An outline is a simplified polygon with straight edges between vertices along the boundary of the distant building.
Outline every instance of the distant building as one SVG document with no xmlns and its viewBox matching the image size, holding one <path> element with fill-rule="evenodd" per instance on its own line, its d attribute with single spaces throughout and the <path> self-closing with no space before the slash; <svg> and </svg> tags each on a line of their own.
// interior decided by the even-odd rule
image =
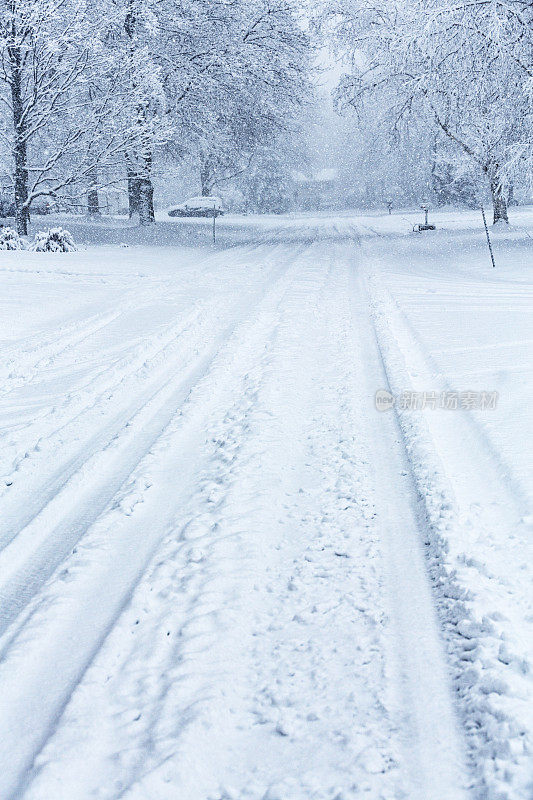
<svg viewBox="0 0 533 800">
<path fill-rule="evenodd" d="M 331 168 L 324 168 L 308 174 L 300 171 L 293 171 L 292 176 L 295 187 L 294 201 L 297 208 L 304 210 L 324 210 L 333 208 L 338 204 L 339 184 L 339 174 L 337 169 Z"/>
</svg>

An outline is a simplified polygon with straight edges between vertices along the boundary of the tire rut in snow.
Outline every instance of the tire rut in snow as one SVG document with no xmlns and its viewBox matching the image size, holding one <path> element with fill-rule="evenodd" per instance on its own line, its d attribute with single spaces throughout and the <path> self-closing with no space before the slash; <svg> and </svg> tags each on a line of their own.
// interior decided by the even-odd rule
<svg viewBox="0 0 533 800">
<path fill-rule="evenodd" d="M 247 308 L 248 322 L 239 322 L 207 364 L 202 378 L 195 381 L 179 411 L 174 406 L 174 417 L 135 471 L 118 504 L 98 520 L 83 537 L 78 548 L 31 606 L 24 626 L 10 641 L 0 666 L 0 683 L 3 689 L 0 708 L 4 740 L 11 743 L 1 764 L 0 795 L 7 798 L 15 791 L 36 753 L 49 733 L 51 725 L 104 639 L 155 548 L 163 538 L 175 512 L 169 500 L 176 502 L 176 491 L 187 493 L 193 486 L 193 464 L 204 445 L 203 427 L 210 413 L 231 389 L 233 372 L 241 370 L 244 363 L 253 363 L 261 338 L 268 332 L 273 309 L 291 277 L 292 263 L 284 259 L 283 271 L 255 308 Z M 39 697 L 39 712 L 28 713 L 33 697 Z M 139 499 L 138 485 L 154 483 Z M 77 644 L 74 653 L 70 643 L 75 640 Z"/>
<path fill-rule="evenodd" d="M 91 432 L 88 439 L 71 432 L 74 454 L 62 466 L 53 479 L 48 479 L 44 495 L 31 482 L 31 474 L 14 486 L 2 504 L 2 529 L 6 545 L 0 553 L 0 632 L 5 631 L 88 528 L 103 511 L 186 398 L 193 384 L 200 378 L 235 323 L 228 322 L 232 316 L 242 316 L 249 307 L 249 301 L 228 309 L 211 331 L 209 324 L 214 310 L 211 306 L 196 308 L 166 335 L 162 345 L 156 344 L 148 361 L 144 347 L 135 371 L 120 378 L 115 387 L 99 388 L 99 397 L 107 400 L 118 386 L 123 393 L 132 393 L 137 383 L 143 391 L 134 395 L 134 402 L 125 394 L 128 406 L 106 426 L 101 427 L 102 413 L 98 401 L 76 417 L 87 426 L 92 418 L 87 411 L 94 412 L 94 425 L 101 426 L 96 434 Z M 144 486 L 138 486 L 133 494 L 142 494 Z M 150 376 L 149 365 L 155 370 L 155 376 Z M 70 442 L 66 431 L 59 432 Z M 38 452 L 47 450 L 42 444 Z M 61 448 L 68 453 L 66 444 Z"/>
<path fill-rule="evenodd" d="M 352 355 L 356 337 L 348 299 L 350 284 L 344 248 L 317 247 L 301 258 L 299 270 L 280 297 L 277 308 L 233 378 L 232 388 L 209 424 L 209 443 L 189 501 L 176 513 L 172 527 L 111 635 L 74 695 L 53 738 L 38 758 L 36 776 L 24 795 L 29 800 L 44 800 L 54 785 L 57 800 L 98 791 L 102 798 L 175 797 L 176 787 L 186 798 L 294 798 L 298 800 L 353 800 L 362 796 L 413 797 L 403 776 L 401 716 L 386 685 L 392 676 L 380 535 L 367 478 L 368 441 L 361 450 L 360 377 Z"/>
<path fill-rule="evenodd" d="M 524 583 L 520 566 L 530 545 L 520 515 L 520 505 L 492 461 L 492 455 L 474 421 L 465 414 L 444 412 L 443 431 L 436 431 L 435 412 L 429 411 L 427 417 L 420 411 L 398 410 L 400 429 L 407 455 L 408 467 L 421 500 L 428 568 L 449 654 L 458 709 L 463 722 L 478 795 L 489 800 L 506 796 L 527 797 L 531 786 L 531 683 L 528 653 L 530 639 L 523 633 L 530 625 L 523 615 L 528 606 L 529 584 L 519 591 Z M 375 276 L 370 280 L 370 298 L 377 335 L 391 391 L 396 394 L 413 389 L 411 373 L 428 378 L 429 371 L 389 295 Z M 498 548 L 500 562 L 509 570 L 509 561 L 518 557 L 515 569 L 516 585 L 512 587 L 495 571 L 491 572 L 483 565 L 491 547 Z M 461 490 L 470 494 L 466 508 L 457 501 L 451 478 L 454 474 L 471 476 L 467 486 L 462 485 Z M 491 504 L 487 514 L 475 511 L 484 498 L 490 498 Z M 446 455 L 441 457 L 437 437 L 445 435 Z M 473 454 L 479 460 L 465 468 Z M 519 620 L 513 627 L 512 610 Z"/>
</svg>

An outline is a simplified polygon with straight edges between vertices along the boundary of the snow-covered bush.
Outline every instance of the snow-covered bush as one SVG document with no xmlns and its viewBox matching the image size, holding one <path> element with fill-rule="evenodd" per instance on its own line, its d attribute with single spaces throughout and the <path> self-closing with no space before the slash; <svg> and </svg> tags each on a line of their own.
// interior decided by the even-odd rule
<svg viewBox="0 0 533 800">
<path fill-rule="evenodd" d="M 46 231 L 40 231 L 35 234 L 35 238 L 30 247 L 31 250 L 37 252 L 68 252 L 77 250 L 74 241 L 70 232 L 60 227 L 56 228 L 51 228 Z"/>
<path fill-rule="evenodd" d="M 25 244 L 15 229 L 8 227 L 0 227 L 0 250 L 21 250 L 25 248 Z"/>
</svg>

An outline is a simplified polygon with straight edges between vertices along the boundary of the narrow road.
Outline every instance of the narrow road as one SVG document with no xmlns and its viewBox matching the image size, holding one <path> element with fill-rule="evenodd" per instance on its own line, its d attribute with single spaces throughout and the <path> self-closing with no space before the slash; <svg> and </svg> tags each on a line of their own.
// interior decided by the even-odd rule
<svg viewBox="0 0 533 800">
<path fill-rule="evenodd" d="M 4 800 L 119 800 L 354 800 L 362 797 L 419 800 L 462 800 L 473 796 L 469 747 L 462 734 L 462 718 L 428 556 L 428 523 L 401 420 L 374 409 L 374 393 L 390 384 L 371 293 L 356 237 L 324 227 L 303 229 L 291 242 L 238 249 L 206 259 L 203 270 L 248 263 L 255 280 L 230 299 L 206 295 L 163 331 L 100 372 L 60 410 L 23 430 L 41 443 L 20 466 L 21 476 L 0 499 L 4 519 L 0 557 L 0 797 Z M 77 367 L 76 350 L 121 318 L 122 310 L 67 332 L 56 353 L 44 354 L 64 376 Z M 40 376 L 30 364 L 12 391 L 26 391 Z"/>
</svg>

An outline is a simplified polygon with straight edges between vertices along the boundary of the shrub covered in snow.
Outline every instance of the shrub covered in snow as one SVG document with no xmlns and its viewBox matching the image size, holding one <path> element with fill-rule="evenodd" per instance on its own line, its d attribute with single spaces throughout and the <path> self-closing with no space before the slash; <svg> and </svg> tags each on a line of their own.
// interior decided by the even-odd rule
<svg viewBox="0 0 533 800">
<path fill-rule="evenodd" d="M 60 227 L 55 228 L 51 228 L 46 231 L 40 231 L 36 233 L 34 241 L 30 246 L 31 250 L 37 252 L 69 252 L 77 249 L 75 245 L 74 241 L 70 232 Z"/>
<path fill-rule="evenodd" d="M 25 248 L 25 244 L 15 229 L 8 227 L 0 227 L 0 250 L 21 250 Z"/>
</svg>

